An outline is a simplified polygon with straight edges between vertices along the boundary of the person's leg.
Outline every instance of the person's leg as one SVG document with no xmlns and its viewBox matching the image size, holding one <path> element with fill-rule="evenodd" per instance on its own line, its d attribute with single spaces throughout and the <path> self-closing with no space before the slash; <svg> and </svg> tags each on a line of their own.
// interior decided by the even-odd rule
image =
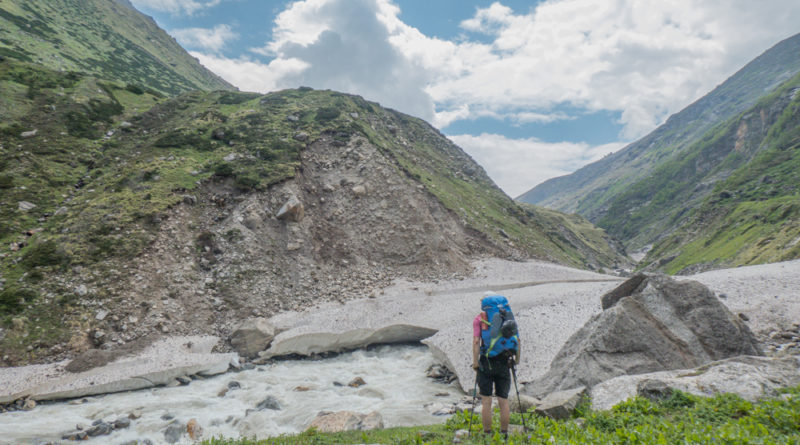
<svg viewBox="0 0 800 445">
<path fill-rule="evenodd" d="M 510 407 L 509 402 L 507 398 L 502 398 L 498 397 L 498 403 L 500 411 L 500 424 L 501 432 L 507 433 L 509 424 L 510 414 Z"/>
<path fill-rule="evenodd" d="M 510 416 L 510 405 L 508 400 L 511 383 L 510 373 L 507 367 L 504 371 L 500 372 L 495 376 L 495 390 L 500 410 L 500 416 L 501 432 L 506 433 L 508 432 L 508 428 Z"/>
<path fill-rule="evenodd" d="M 492 405 L 493 383 L 491 376 L 482 370 L 479 370 L 476 377 L 479 389 L 479 393 L 481 397 L 481 416 L 483 431 L 487 432 L 491 430 L 492 411 Z"/>
<path fill-rule="evenodd" d="M 483 431 L 487 433 L 491 431 L 492 423 L 492 395 L 486 396 L 482 395 L 481 400 L 481 416 L 483 428 Z"/>
</svg>

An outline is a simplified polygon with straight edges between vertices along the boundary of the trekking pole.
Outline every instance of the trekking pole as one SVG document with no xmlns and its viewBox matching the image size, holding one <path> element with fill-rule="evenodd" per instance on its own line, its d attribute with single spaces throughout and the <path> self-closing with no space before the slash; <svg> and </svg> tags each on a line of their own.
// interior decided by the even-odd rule
<svg viewBox="0 0 800 445">
<path fill-rule="evenodd" d="M 528 429 L 526 424 L 525 413 L 523 409 L 522 410 L 522 405 L 518 388 L 516 372 L 515 362 L 512 358 L 511 363 L 512 377 L 513 375 L 514 384 L 518 400 L 518 405 L 520 409 L 520 413 L 522 416 L 524 430 L 527 431 Z"/>
<path fill-rule="evenodd" d="M 471 410 L 468 431 L 468 436 L 466 437 L 471 437 L 471 427 L 474 415 L 474 410 L 476 402 L 477 392 L 477 386 L 478 384 L 477 379 L 478 375 L 476 370 L 475 383 L 473 393 L 472 408 Z"/>
</svg>

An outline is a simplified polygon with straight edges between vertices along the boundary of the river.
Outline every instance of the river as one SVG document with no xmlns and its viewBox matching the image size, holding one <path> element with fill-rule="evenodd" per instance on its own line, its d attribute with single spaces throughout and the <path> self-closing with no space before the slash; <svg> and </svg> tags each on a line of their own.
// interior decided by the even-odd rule
<svg viewBox="0 0 800 445">
<path fill-rule="evenodd" d="M 203 437 L 267 437 L 304 431 L 319 412 L 347 410 L 364 413 L 379 411 L 386 427 L 439 423 L 445 418 L 433 415 L 436 406 L 447 405 L 457 402 L 463 395 L 456 382 L 449 384 L 438 383 L 426 375 L 428 368 L 436 362 L 426 346 L 384 346 L 345 353 L 319 360 L 285 360 L 243 371 L 193 381 L 186 386 L 164 387 L 92 397 L 67 402 L 45 403 L 28 412 L 13 412 L 0 415 L 0 443 L 19 444 L 35 444 L 59 441 L 64 433 L 74 431 L 77 425 L 89 426 L 100 419 L 108 422 L 138 414 L 129 427 L 116 430 L 109 436 L 99 436 L 83 444 L 121 444 L 128 441 L 149 439 L 155 444 L 166 443 L 164 432 L 172 421 L 176 420 L 185 424 L 194 418 L 203 429 Z M 257 410 L 256 406 L 270 396 L 277 400 L 282 408 Z M 347 385 L 359 376 L 367 383 L 357 388 Z M 179 443 L 193 443 L 185 433 Z"/>
</svg>

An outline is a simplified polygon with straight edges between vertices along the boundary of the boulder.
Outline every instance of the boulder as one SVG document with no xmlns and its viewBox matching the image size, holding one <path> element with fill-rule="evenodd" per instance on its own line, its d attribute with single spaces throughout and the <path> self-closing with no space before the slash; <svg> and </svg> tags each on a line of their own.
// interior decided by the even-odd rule
<svg viewBox="0 0 800 445">
<path fill-rule="evenodd" d="M 268 397 L 261 401 L 256 407 L 259 411 L 268 409 L 273 410 L 281 410 L 281 404 L 276 398 L 272 396 L 268 396 Z"/>
<path fill-rule="evenodd" d="M 773 358 L 750 356 L 740 356 L 710 363 L 693 369 L 673 370 L 638 375 L 620 376 L 596 385 L 591 391 L 591 396 L 593 408 L 599 410 L 609 409 L 616 404 L 637 395 L 653 398 L 667 397 L 672 391 L 677 390 L 703 396 L 711 396 L 722 393 L 732 393 L 750 401 L 756 401 L 760 398 L 777 396 L 780 388 L 795 386 L 800 384 L 800 361 L 795 357 Z"/>
<path fill-rule="evenodd" d="M 288 199 L 278 211 L 276 214 L 277 219 L 298 222 L 302 220 L 304 216 L 304 207 L 297 197 L 291 195 Z"/>
<path fill-rule="evenodd" d="M 36 136 L 38 132 L 38 129 L 33 129 L 35 130 L 27 131 L 20 133 L 20 137 L 24 139 L 32 138 Z"/>
<path fill-rule="evenodd" d="M 350 387 L 356 388 L 361 386 L 366 385 L 366 383 L 363 378 L 359 377 L 355 377 L 355 378 L 351 380 L 348 384 L 349 388 Z"/>
<path fill-rule="evenodd" d="M 266 350 L 275 336 L 276 332 L 275 327 L 264 318 L 250 318 L 244 322 L 234 330 L 230 338 L 231 344 L 238 354 L 244 357 L 253 358 L 258 356 L 259 352 Z"/>
<path fill-rule="evenodd" d="M 560 420 L 567 419 L 571 416 L 581 399 L 586 393 L 586 388 L 581 386 L 573 389 L 553 392 L 547 395 L 540 403 L 535 412 L 539 415 L 549 417 L 556 420 Z"/>
<path fill-rule="evenodd" d="M 174 443 L 178 442 L 183 434 L 186 430 L 186 426 L 179 422 L 175 421 L 168 426 L 164 432 L 164 438 L 167 443 Z"/>
<path fill-rule="evenodd" d="M 509 401 L 512 412 L 527 412 L 529 409 L 534 408 L 541 404 L 541 401 L 533 397 L 522 394 L 520 394 L 518 399 L 516 394 L 514 394 L 509 396 Z"/>
<path fill-rule="evenodd" d="M 525 392 L 537 396 L 580 386 L 590 387 L 617 376 L 695 367 L 716 360 L 742 355 L 762 355 L 758 342 L 743 321 L 727 309 L 708 288 L 695 281 L 676 281 L 666 276 L 638 274 L 602 297 L 603 312 L 593 317 L 567 341 L 552 362 L 549 371 L 539 379 L 526 386 Z"/>
<path fill-rule="evenodd" d="M 383 423 L 382 416 L 377 412 L 372 412 L 368 414 L 362 414 L 349 411 L 344 411 L 332 412 L 324 411 L 319 413 L 308 428 L 315 428 L 321 432 L 339 432 L 353 430 L 361 430 L 378 429 L 383 428 Z"/>
</svg>

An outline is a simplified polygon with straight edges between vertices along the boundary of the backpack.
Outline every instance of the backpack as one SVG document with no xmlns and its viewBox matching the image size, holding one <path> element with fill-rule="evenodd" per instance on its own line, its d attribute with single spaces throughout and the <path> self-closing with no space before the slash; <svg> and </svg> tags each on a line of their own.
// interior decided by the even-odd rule
<svg viewBox="0 0 800 445">
<path fill-rule="evenodd" d="M 481 354 L 489 358 L 495 357 L 507 351 L 514 354 L 518 349 L 518 331 L 514 317 L 509 304 L 505 297 L 497 295 L 484 297 L 481 301 L 481 308 L 486 314 L 487 321 L 483 322 L 488 324 L 489 328 L 481 331 L 482 344 L 481 349 Z"/>
</svg>

